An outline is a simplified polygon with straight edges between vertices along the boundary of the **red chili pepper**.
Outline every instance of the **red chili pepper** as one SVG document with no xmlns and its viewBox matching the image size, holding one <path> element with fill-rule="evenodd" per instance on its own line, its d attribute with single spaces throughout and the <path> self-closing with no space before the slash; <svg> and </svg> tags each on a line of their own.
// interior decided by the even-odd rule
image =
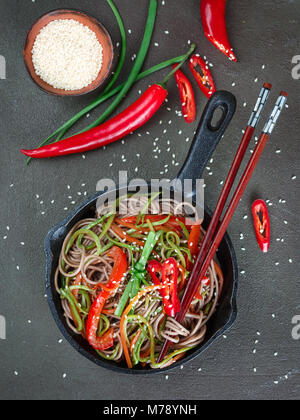
<svg viewBox="0 0 300 420">
<path fill-rule="evenodd" d="M 161 278 L 160 280 L 157 276 L 158 273 L 161 277 L 162 273 L 162 265 L 159 261 L 155 260 L 152 260 L 148 262 L 147 266 L 147 270 L 150 275 L 154 285 L 160 285 L 161 283 Z M 162 288 L 161 292 L 161 294 L 163 290 Z"/>
<path fill-rule="evenodd" d="M 51 144 L 45 146 L 38 149 L 28 150 L 20 150 L 25 155 L 34 158 L 46 158 L 67 155 L 77 153 L 81 153 L 99 148 L 123 138 L 130 133 L 136 130 L 149 121 L 162 105 L 164 103 L 168 93 L 166 89 L 161 85 L 155 84 L 150 87 L 137 101 L 117 116 L 109 120 L 103 124 L 86 132 L 78 134 L 67 139 Z"/>
<path fill-rule="evenodd" d="M 178 87 L 182 106 L 182 110 L 185 121 L 190 124 L 194 122 L 196 117 L 196 107 L 194 91 L 191 83 L 185 74 L 180 70 L 175 73 L 175 77 Z M 175 64 L 172 68 L 176 68 Z"/>
<path fill-rule="evenodd" d="M 177 292 L 178 269 L 176 260 L 174 258 L 170 258 L 164 262 L 162 269 L 162 284 L 165 285 L 164 289 L 165 297 L 163 298 L 164 308 L 167 315 L 173 317 L 179 312 L 181 307 Z"/>
<path fill-rule="evenodd" d="M 201 14 L 202 22 L 205 34 L 209 41 L 214 45 L 222 52 L 232 61 L 238 61 L 229 42 L 227 33 L 225 12 L 226 6 L 226 0 L 201 0 Z"/>
<path fill-rule="evenodd" d="M 109 251 L 109 255 L 114 259 L 114 265 L 108 282 L 106 286 L 107 290 L 102 290 L 91 306 L 86 325 L 87 340 L 91 346 L 97 350 L 103 351 L 113 346 L 114 342 L 114 331 L 112 327 L 102 336 L 98 338 L 97 334 L 99 322 L 102 311 L 107 300 L 110 296 L 112 291 L 118 287 L 124 277 L 128 267 L 127 263 L 127 259 L 121 248 L 115 246 Z"/>
<path fill-rule="evenodd" d="M 257 241 L 262 251 L 266 254 L 269 250 L 270 244 L 270 222 L 268 210 L 266 204 L 263 200 L 256 200 L 252 206 L 252 210 L 254 221 L 255 230 Z"/>
<path fill-rule="evenodd" d="M 189 62 L 189 66 L 201 90 L 207 98 L 210 98 L 213 93 L 215 93 L 216 90 L 212 75 L 207 65 L 203 59 L 197 54 L 196 54 L 191 57 L 191 58 Z M 197 70 L 198 65 L 203 73 L 201 75 Z"/>
<path fill-rule="evenodd" d="M 155 260 L 149 261 L 147 269 L 151 277 L 154 284 L 157 285 L 163 284 L 165 286 L 160 292 L 163 299 L 164 310 L 167 315 L 173 317 L 180 311 L 180 302 L 178 297 L 177 288 L 178 272 L 177 263 L 174 258 L 170 258 L 162 264 Z M 160 274 L 161 280 L 157 277 L 157 274 Z"/>
</svg>

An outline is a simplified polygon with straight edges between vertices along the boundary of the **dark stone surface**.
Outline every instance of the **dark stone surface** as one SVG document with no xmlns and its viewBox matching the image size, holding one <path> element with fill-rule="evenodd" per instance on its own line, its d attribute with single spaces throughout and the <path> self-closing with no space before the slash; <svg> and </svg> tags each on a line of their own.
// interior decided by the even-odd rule
<svg viewBox="0 0 300 420">
<path fill-rule="evenodd" d="M 299 146 L 298 142 L 300 81 L 291 79 L 292 57 L 299 54 L 299 32 L 300 4 L 297 0 L 229 1 L 227 10 L 230 38 L 239 58 L 239 64 L 231 63 L 206 40 L 201 29 L 198 0 L 167 0 L 165 5 L 159 0 L 158 20 L 146 67 L 186 51 L 190 40 L 197 42 L 199 52 L 214 64 L 212 70 L 218 88 L 232 91 L 238 98 L 238 112 L 214 156 L 214 161 L 206 172 L 206 202 L 211 208 L 215 205 L 221 186 L 262 83 L 271 82 L 274 87 L 267 111 L 271 109 L 279 91 L 284 89 L 290 92 L 289 108 L 285 110 L 229 229 L 237 252 L 241 274 L 238 301 L 239 313 L 237 321 L 227 337 L 219 340 L 210 350 L 188 365 L 165 376 L 143 377 L 127 377 L 98 368 L 80 356 L 63 340 L 51 316 L 44 294 L 44 264 L 43 241 L 48 230 L 62 219 L 85 198 L 95 193 L 97 181 L 106 176 L 117 180 L 119 170 L 128 170 L 130 178 L 139 177 L 147 179 L 158 177 L 168 164 L 166 176 L 174 177 L 185 159 L 196 124 L 188 127 L 174 112 L 180 108 L 175 82 L 170 83 L 169 105 L 144 128 L 124 142 L 82 156 L 35 162 L 26 168 L 24 158 L 19 152 L 20 147 L 32 147 L 97 95 L 68 99 L 52 97 L 41 92 L 29 79 L 23 64 L 22 49 L 27 30 L 36 18 L 49 10 L 61 7 L 79 8 L 97 17 L 110 30 L 115 43 L 119 40 L 117 26 L 105 1 L 61 0 L 1 0 L 1 39 L 0 52 L 7 60 L 7 80 L 0 80 L 1 192 L 0 220 L 1 270 L 0 314 L 7 318 L 7 340 L 0 340 L 0 398 L 71 399 L 183 399 L 245 398 L 295 399 L 300 397 L 300 342 L 292 338 L 292 317 L 300 314 L 298 245 L 299 235 Z M 121 78 L 126 78 L 142 35 L 148 2 L 144 0 L 116 0 L 128 28 L 133 32 L 127 36 L 129 42 L 127 66 Z M 250 209 L 251 201 L 259 196 L 271 202 L 272 244 L 269 255 L 261 255 L 254 237 Z M 130 103 L 150 83 L 161 79 L 164 72 L 141 82 L 132 91 L 122 106 Z M 198 121 L 206 100 L 197 89 Z M 157 137 L 160 154 L 153 152 L 153 140 Z"/>
</svg>

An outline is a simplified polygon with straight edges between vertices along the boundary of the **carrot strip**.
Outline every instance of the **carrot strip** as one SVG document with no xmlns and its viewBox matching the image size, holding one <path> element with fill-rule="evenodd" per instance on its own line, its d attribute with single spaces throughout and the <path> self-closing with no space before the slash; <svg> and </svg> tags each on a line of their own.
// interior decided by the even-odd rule
<svg viewBox="0 0 300 420">
<path fill-rule="evenodd" d="M 141 334 L 142 330 L 139 330 L 135 335 L 131 341 L 130 346 L 130 352 L 132 356 L 134 349 L 134 348 Z"/>
<path fill-rule="evenodd" d="M 224 277 L 223 272 L 219 265 L 214 260 L 214 264 L 215 268 L 219 281 L 219 297 L 221 296 L 224 284 Z"/>
<path fill-rule="evenodd" d="M 82 273 L 78 273 L 75 280 L 73 284 L 75 287 L 75 285 L 78 286 L 82 284 L 83 278 L 81 274 Z M 71 293 L 72 293 L 75 298 L 78 299 L 79 291 L 79 289 L 73 289 Z"/>
<path fill-rule="evenodd" d="M 184 288 L 187 278 L 186 274 L 185 276 L 185 271 L 184 267 L 180 264 L 178 264 L 178 269 L 180 273 L 181 276 L 181 280 L 179 286 L 179 293 Z"/>
</svg>

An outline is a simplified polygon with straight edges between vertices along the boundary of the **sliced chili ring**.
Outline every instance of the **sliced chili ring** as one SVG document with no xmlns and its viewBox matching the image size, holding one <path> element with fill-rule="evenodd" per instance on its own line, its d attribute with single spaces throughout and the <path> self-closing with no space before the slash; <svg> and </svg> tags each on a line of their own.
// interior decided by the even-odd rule
<svg viewBox="0 0 300 420">
<path fill-rule="evenodd" d="M 270 222 L 269 215 L 266 203 L 262 200 L 256 200 L 252 206 L 252 210 L 254 222 L 255 232 L 258 244 L 263 252 L 266 253 L 269 251 L 270 243 Z"/>
<path fill-rule="evenodd" d="M 216 90 L 212 75 L 207 65 L 203 59 L 197 53 L 190 58 L 189 65 L 191 71 L 199 86 L 201 90 L 207 98 L 210 98 Z M 198 67 L 200 67 L 202 74 L 198 71 Z"/>
</svg>

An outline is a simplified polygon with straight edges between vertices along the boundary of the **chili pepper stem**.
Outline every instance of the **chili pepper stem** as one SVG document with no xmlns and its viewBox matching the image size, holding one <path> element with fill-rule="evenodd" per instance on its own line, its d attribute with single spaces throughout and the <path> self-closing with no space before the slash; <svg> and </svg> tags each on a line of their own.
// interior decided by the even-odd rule
<svg viewBox="0 0 300 420">
<path fill-rule="evenodd" d="M 188 52 L 184 57 L 182 61 L 168 74 L 160 84 L 162 87 L 166 89 L 168 81 L 172 78 L 175 73 L 182 67 L 194 51 L 196 47 L 196 44 L 193 43 L 191 46 L 190 50 Z"/>
</svg>

